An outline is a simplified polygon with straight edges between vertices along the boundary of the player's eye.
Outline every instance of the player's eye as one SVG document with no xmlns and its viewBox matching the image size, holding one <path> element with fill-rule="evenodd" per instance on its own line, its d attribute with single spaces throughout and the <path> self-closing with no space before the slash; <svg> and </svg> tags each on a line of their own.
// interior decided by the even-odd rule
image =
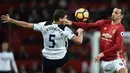
<svg viewBox="0 0 130 73">
<path fill-rule="evenodd" d="M 118 14 L 117 10 L 115 13 L 116 14 Z"/>
</svg>

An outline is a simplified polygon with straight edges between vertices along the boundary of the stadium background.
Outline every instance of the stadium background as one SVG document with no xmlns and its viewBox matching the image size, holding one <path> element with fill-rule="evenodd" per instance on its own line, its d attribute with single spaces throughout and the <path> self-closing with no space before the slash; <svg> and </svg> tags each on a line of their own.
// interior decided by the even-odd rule
<svg viewBox="0 0 130 73">
<path fill-rule="evenodd" d="M 123 23 L 125 27 L 126 31 L 130 31 L 130 13 L 129 15 L 130 9 L 130 1 L 128 0 L 1 0 L 0 3 L 0 15 L 8 13 L 11 17 L 16 19 L 34 23 L 41 22 L 47 20 L 52 20 L 52 16 L 55 9 L 60 8 L 64 9 L 68 11 L 69 19 L 76 21 L 74 17 L 74 14 L 75 10 L 81 7 L 88 9 L 88 10 L 90 13 L 90 17 L 88 21 L 86 22 L 93 22 L 97 20 L 107 18 L 105 19 L 110 19 L 112 10 L 114 6 L 118 5 L 122 7 L 123 9 L 127 11 L 124 20 L 123 18 Z M 8 41 L 12 50 L 14 54 L 15 58 L 19 71 L 19 73 L 41 73 L 41 57 L 42 59 L 41 51 L 44 46 L 42 46 L 42 42 L 43 42 L 42 36 L 40 32 L 33 31 L 32 29 L 28 29 L 20 27 L 15 25 L 11 25 L 11 23 L 3 24 L 2 25 L 2 21 L 0 21 L 0 45 L 4 40 Z M 69 44 L 68 50 L 70 59 L 68 63 L 63 67 L 62 68 L 57 70 L 57 73 L 89 73 L 90 69 L 89 70 L 90 65 L 91 55 L 91 48 L 90 43 L 91 35 L 95 30 L 89 30 L 91 31 L 87 31 L 87 33 L 84 33 L 84 43 L 81 45 L 76 45 L 73 43 L 72 42 L 70 43 Z M 127 43 L 126 45 L 125 43 L 126 58 L 128 58 L 128 61 L 127 63 L 129 70 L 130 68 L 130 43 Z M 71 29 L 75 30 L 74 28 Z"/>
</svg>

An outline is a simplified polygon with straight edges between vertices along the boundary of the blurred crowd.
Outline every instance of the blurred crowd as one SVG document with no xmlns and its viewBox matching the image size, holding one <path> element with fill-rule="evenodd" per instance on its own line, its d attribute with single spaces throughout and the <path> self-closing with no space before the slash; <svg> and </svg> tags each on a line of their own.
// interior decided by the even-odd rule
<svg viewBox="0 0 130 73">
<path fill-rule="evenodd" d="M 78 1 L 80 0 L 26 0 L 28 1 L 24 0 L 3 0 L 3 4 L 5 2 L 6 5 L 9 5 L 7 9 L 8 9 L 7 12 L 1 12 L 1 14 L 3 14 L 7 13 L 12 17 L 16 19 L 30 22 L 34 22 L 35 23 L 47 20 L 52 20 L 52 16 L 55 9 L 60 8 L 64 9 L 68 11 L 69 18 L 72 20 L 75 20 L 74 13 L 76 10 L 77 9 L 81 7 L 86 8 L 87 8 L 90 14 L 89 20 L 86 22 L 94 22 L 100 19 L 105 19 L 105 18 L 109 19 L 111 18 L 111 14 L 113 7 L 117 6 L 121 6 L 125 11 L 125 16 L 123 22 L 126 29 L 126 30 L 130 30 L 128 27 L 129 27 L 130 19 L 129 20 L 130 14 L 129 15 L 130 10 L 129 5 L 130 5 L 128 1 L 127 3 L 127 0 L 98 0 L 98 2 L 95 0 L 85 0 L 87 1 L 82 0 Z"/>
<path fill-rule="evenodd" d="M 128 0 L 98 0 L 98 3 L 97 0 L 53 0 L 3 0 L 0 2 L 6 5 L 7 5 L 7 11 L 5 11 L 1 10 L 0 14 L 7 14 L 7 12 L 10 16 L 11 17 L 15 19 L 29 22 L 36 23 L 44 21 L 51 21 L 52 19 L 53 13 L 55 9 L 60 8 L 64 9 L 68 11 L 68 15 L 70 20 L 76 21 L 74 15 L 75 10 L 81 7 L 87 8 L 90 14 L 89 20 L 86 22 L 94 22 L 100 19 L 111 19 L 111 13 L 114 6 L 119 5 L 126 11 L 125 14 L 125 16 L 122 22 L 123 22 L 124 25 L 126 30 L 129 31 L 130 29 L 130 5 L 127 1 Z M 41 49 L 43 48 L 42 43 L 42 39 L 43 41 L 41 34 L 38 32 L 32 31 L 29 29 L 24 29 L 18 26 L 7 24 L 2 24 L 0 21 L 0 34 L 3 34 L 1 35 L 0 36 L 0 44 L 5 40 L 9 41 L 10 46 L 14 53 L 15 59 L 16 59 L 19 66 L 19 73 L 41 73 L 41 66 L 39 63 L 39 61 L 32 62 L 32 65 L 28 68 L 26 68 L 25 64 L 20 64 L 24 62 L 19 61 L 22 60 L 30 60 L 37 60 L 41 59 Z M 78 60 L 82 61 L 82 73 L 89 73 L 89 63 L 86 63 L 87 60 L 89 62 L 91 59 L 91 43 L 90 45 L 92 32 L 96 30 L 90 30 L 92 31 L 87 31 L 87 33 L 84 33 L 84 38 L 83 45 L 77 45 L 77 46 L 73 43 L 71 42 L 68 48 L 71 61 L 72 60 Z M 76 73 L 76 70 L 72 67 L 68 65 L 66 66 L 68 67 L 62 69 L 58 68 L 57 73 Z M 128 48 L 130 43 L 128 44 L 126 44 L 128 51 L 127 55 L 129 59 L 130 57 L 130 51 Z M 35 54 L 31 51 L 35 49 L 39 49 Z M 31 50 L 28 49 L 30 48 L 35 48 Z M 75 30 L 73 27 L 72 29 L 75 31 Z M 4 9 L 2 8 L 0 8 L 0 9 Z"/>
</svg>

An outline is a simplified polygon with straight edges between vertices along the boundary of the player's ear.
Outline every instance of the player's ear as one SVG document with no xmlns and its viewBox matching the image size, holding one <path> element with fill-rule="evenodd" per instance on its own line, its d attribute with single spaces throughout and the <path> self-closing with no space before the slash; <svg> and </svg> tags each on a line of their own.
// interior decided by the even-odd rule
<svg viewBox="0 0 130 73">
<path fill-rule="evenodd" d="M 62 21 L 62 18 L 59 18 L 59 21 Z"/>
</svg>

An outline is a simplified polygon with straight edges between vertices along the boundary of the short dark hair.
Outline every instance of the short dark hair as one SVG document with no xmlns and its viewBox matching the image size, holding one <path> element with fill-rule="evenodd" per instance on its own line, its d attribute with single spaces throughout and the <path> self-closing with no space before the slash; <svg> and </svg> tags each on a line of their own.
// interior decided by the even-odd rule
<svg viewBox="0 0 130 73">
<path fill-rule="evenodd" d="M 53 15 L 53 20 L 55 21 L 59 21 L 59 18 L 63 18 L 66 14 L 67 16 L 67 11 L 66 11 L 62 9 L 56 9 Z"/>
<path fill-rule="evenodd" d="M 123 8 L 119 6 L 117 6 L 114 8 L 121 9 L 121 14 L 124 15 L 125 15 L 125 12 Z"/>
</svg>

